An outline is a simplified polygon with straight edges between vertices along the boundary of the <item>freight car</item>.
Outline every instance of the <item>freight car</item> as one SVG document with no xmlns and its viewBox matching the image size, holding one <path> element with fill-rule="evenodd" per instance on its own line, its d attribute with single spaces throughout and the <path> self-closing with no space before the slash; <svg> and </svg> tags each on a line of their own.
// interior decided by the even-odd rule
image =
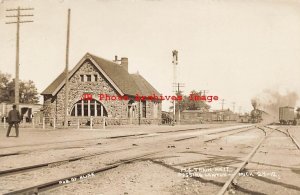
<svg viewBox="0 0 300 195">
<path fill-rule="evenodd" d="M 294 111 L 294 107 L 291 107 L 288 106 L 284 107 L 280 107 L 279 110 L 279 120 L 280 124 L 285 125 L 296 125 L 300 123 L 299 114 L 298 112 L 297 116 Z"/>
</svg>

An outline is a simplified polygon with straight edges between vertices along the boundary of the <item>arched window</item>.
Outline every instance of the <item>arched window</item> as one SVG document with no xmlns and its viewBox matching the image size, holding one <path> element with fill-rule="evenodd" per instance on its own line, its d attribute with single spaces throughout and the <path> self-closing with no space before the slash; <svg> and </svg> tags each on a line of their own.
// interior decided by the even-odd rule
<svg viewBox="0 0 300 195">
<path fill-rule="evenodd" d="M 71 116 L 107 116 L 107 112 L 104 106 L 98 101 L 93 99 L 94 100 L 80 100 L 76 102 L 73 106 L 71 113 Z"/>
</svg>

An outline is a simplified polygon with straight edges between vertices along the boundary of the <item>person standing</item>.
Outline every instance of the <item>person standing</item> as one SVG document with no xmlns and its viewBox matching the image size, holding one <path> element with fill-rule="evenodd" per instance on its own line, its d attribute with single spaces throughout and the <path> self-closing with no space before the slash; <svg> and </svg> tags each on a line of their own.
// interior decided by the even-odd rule
<svg viewBox="0 0 300 195">
<path fill-rule="evenodd" d="M 7 133 L 6 137 L 9 137 L 10 132 L 13 125 L 15 126 L 16 133 L 16 137 L 20 136 L 19 135 L 19 123 L 21 120 L 21 116 L 18 110 L 16 110 L 16 106 L 15 104 L 11 107 L 13 107 L 13 110 L 10 111 L 8 115 L 7 121 L 9 124 Z"/>
</svg>

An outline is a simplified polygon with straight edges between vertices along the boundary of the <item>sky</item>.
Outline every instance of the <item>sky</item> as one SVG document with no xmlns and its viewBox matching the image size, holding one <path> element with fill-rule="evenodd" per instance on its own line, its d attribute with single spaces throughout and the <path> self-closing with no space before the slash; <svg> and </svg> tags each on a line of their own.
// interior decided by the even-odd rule
<svg viewBox="0 0 300 195">
<path fill-rule="evenodd" d="M 129 58 L 129 72 L 134 73 L 138 72 L 143 76 L 163 95 L 172 95 L 172 81 L 173 75 L 172 50 L 178 50 L 177 81 L 184 84 L 183 91 L 187 95 L 193 90 L 209 90 L 207 94 L 216 96 L 225 100 L 224 108 L 231 108 L 234 101 L 236 112 L 240 107 L 242 112 L 251 110 L 251 99 L 259 95 L 264 89 L 274 89 L 284 94 L 291 90 L 300 93 L 300 0 L 188 0 L 184 1 L 174 0 L 84 0 L 0 0 L 0 71 L 15 75 L 16 25 L 4 23 L 12 19 L 4 17 L 9 14 L 5 9 L 20 7 L 33 7 L 34 11 L 23 11 L 24 14 L 34 13 L 33 23 L 21 24 L 20 39 L 20 79 L 34 81 L 40 93 L 64 70 L 65 60 L 67 9 L 71 8 L 70 61 L 70 70 L 88 52 L 106 59 L 113 60 L 115 55 Z M 221 100 L 209 104 L 214 109 L 221 109 Z M 166 111 L 169 106 L 168 101 L 163 101 L 163 107 Z"/>
</svg>

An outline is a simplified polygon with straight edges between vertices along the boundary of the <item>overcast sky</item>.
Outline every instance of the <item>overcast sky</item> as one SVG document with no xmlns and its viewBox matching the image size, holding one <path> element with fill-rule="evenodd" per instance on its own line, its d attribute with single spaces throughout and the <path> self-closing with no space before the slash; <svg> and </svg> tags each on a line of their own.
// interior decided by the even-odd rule
<svg viewBox="0 0 300 195">
<path fill-rule="evenodd" d="M 43 91 L 63 70 L 65 65 L 65 55 L 67 8 L 71 9 L 70 69 L 86 54 L 86 51 L 112 61 L 115 55 L 129 58 L 129 72 L 133 73 L 138 71 L 160 92 L 165 95 L 171 95 L 172 69 L 172 50 L 176 48 L 179 52 L 179 81 L 185 84 L 184 91 L 187 95 L 192 89 L 198 90 L 207 89 L 210 95 L 217 95 L 221 99 L 225 99 L 225 108 L 232 106 L 231 102 L 236 102 L 236 111 L 241 105 L 244 111 L 251 110 L 250 100 L 265 89 L 277 89 L 283 94 L 286 90 L 300 92 L 300 1 L 292 0 L 208 0 L 190 1 L 162 0 L 132 1 L 76 0 L 24 0 L 20 1 L 10 0 L 0 0 L 0 71 L 14 75 L 15 69 L 15 42 L 16 25 L 5 25 L 10 19 L 5 17 L 7 8 L 26 7 L 34 7 L 35 11 L 27 11 L 23 13 L 34 13 L 34 23 L 21 24 L 20 49 L 20 79 L 26 80 L 30 79 L 35 82 L 39 92 Z M 218 102 L 212 105 L 214 109 L 219 109 L 222 105 Z M 164 108 L 168 107 L 165 101 Z"/>
</svg>

